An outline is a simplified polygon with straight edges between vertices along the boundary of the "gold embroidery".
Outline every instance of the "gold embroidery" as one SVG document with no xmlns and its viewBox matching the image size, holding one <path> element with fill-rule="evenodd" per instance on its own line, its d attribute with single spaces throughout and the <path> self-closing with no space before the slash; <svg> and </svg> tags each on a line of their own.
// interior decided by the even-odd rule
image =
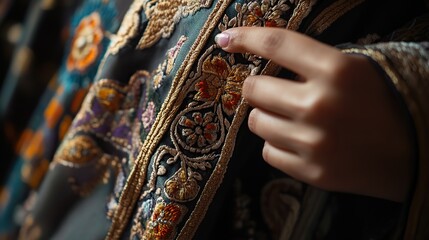
<svg viewBox="0 0 429 240">
<path fill-rule="evenodd" d="M 106 239 L 119 239 L 129 220 L 143 184 L 142 179 L 146 178 L 149 157 L 153 154 L 157 144 L 161 138 L 163 132 L 165 132 L 169 125 L 166 121 L 171 119 L 167 118 L 157 118 L 143 145 L 142 149 L 137 158 L 135 165 L 130 174 L 125 185 L 124 189 L 120 198 L 118 207 L 112 219 L 112 224 Z M 226 0 L 217 3 L 208 17 L 206 22 L 201 30 L 201 34 L 198 36 L 181 66 L 176 74 L 171 87 L 175 91 L 170 91 L 164 103 L 170 103 L 162 105 L 159 115 L 168 116 L 174 115 L 179 108 L 172 103 L 181 102 L 180 95 L 180 89 L 178 86 L 182 86 L 188 75 L 195 60 L 196 60 L 210 35 L 211 31 L 216 27 L 216 23 L 220 20 L 226 8 L 228 7 L 231 0 Z"/>
<path fill-rule="evenodd" d="M 177 224 L 182 220 L 183 216 L 187 211 L 186 207 L 178 204 L 172 203 L 167 204 L 162 201 L 156 204 L 154 211 L 150 219 L 146 225 L 146 229 L 143 234 L 142 239 L 149 240 L 155 239 L 164 240 L 170 240 L 174 238 Z"/>
<path fill-rule="evenodd" d="M 356 0 L 352 1 L 348 0 L 340 0 L 335 2 L 327 8 L 318 15 L 312 22 L 306 31 L 306 34 L 313 36 L 317 36 L 323 32 L 337 20 L 348 12 L 364 2 L 366 0 Z"/>
<path fill-rule="evenodd" d="M 143 199 L 150 191 L 159 196 L 160 190 L 155 189 L 156 177 L 166 174 L 165 168 L 160 163 L 165 160 L 167 164 L 180 165 L 179 169 L 165 182 L 164 189 L 165 193 L 170 200 L 181 201 L 190 201 L 196 197 L 196 192 L 200 196 L 192 212 L 177 237 L 179 239 L 188 239 L 192 238 L 220 184 L 234 148 L 236 134 L 247 112 L 248 105 L 241 100 L 240 91 L 242 82 L 248 74 L 257 74 L 260 70 L 261 60 L 257 57 L 249 55 L 242 55 L 249 65 L 245 67 L 235 63 L 234 54 L 218 55 L 213 55 L 214 50 L 219 48 L 215 45 L 211 46 L 201 55 L 196 72 L 190 72 L 193 63 L 199 55 L 211 32 L 221 18 L 230 2 L 218 2 L 208 19 L 173 81 L 171 89 L 159 114 L 145 142 L 124 188 L 108 234 L 107 239 L 116 239 L 120 237 L 133 211 L 134 206 L 138 198 Z M 225 14 L 223 22 L 219 24 L 219 29 L 243 25 L 244 21 L 237 21 L 237 17 L 230 20 Z M 212 174 L 208 174 L 208 179 L 201 193 L 196 183 L 204 178 L 198 171 L 205 171 L 209 169 Z M 140 195 L 152 156 L 153 158 L 151 175 L 147 185 L 150 189 Z M 166 132 L 170 127 L 170 138 L 174 146 L 157 146 Z M 185 98 L 190 100 L 189 104 L 185 109 L 178 113 L 180 107 Z M 250 13 L 246 19 L 247 23 L 256 23 Z M 269 24 L 285 24 L 286 21 L 272 21 L 268 19 Z M 219 83 L 205 83 L 204 78 L 211 79 Z M 187 156 L 189 152 L 198 153 L 197 157 Z M 270 1 L 273 5 L 285 3 L 281 1 Z M 218 158 L 214 168 L 210 162 Z M 257 6 L 253 5 L 254 12 L 258 13 Z M 137 215 L 144 214 L 140 208 Z M 173 120 L 170 116 L 176 116 Z M 214 153 L 216 149 L 218 154 Z"/>
<path fill-rule="evenodd" d="M 153 76 L 153 88 L 155 89 L 159 88 L 162 84 L 162 82 L 166 75 L 170 74 L 174 66 L 175 61 L 183 45 L 187 39 L 187 37 L 182 35 L 175 46 L 167 51 L 167 58 L 163 63 L 159 64 Z"/>
<path fill-rule="evenodd" d="M 313 5 L 317 3 L 318 0 L 298 0 L 298 1 L 297 5 L 294 10 L 292 15 L 287 26 L 287 29 L 293 30 L 297 31 L 303 19 L 309 14 L 311 10 Z M 290 1 L 292 2 L 296 2 L 297 0 L 293 0 L 295 1 Z"/>
<path fill-rule="evenodd" d="M 138 49 L 148 48 L 157 42 L 161 37 L 166 38 L 170 37 L 175 28 L 175 24 L 179 22 L 181 18 L 195 14 L 200 9 L 210 7 L 213 0 L 179 0 L 175 1 L 167 0 L 151 0 L 144 3 L 144 8 L 146 16 L 149 20 L 148 25 L 144 32 L 144 33 L 137 46 Z"/>
<path fill-rule="evenodd" d="M 77 136 L 66 142 L 60 149 L 57 154 L 54 158 L 54 162 L 60 163 L 66 166 L 72 166 L 85 164 L 97 159 L 101 157 L 102 153 L 101 149 L 97 145 L 94 140 L 86 136 Z"/>
<path fill-rule="evenodd" d="M 144 2 L 143 0 L 134 0 L 134 1 L 125 15 L 117 34 L 114 35 L 111 43 L 108 49 L 106 56 L 109 54 L 116 54 L 128 43 L 130 39 L 134 38 L 138 34 L 138 30 L 140 18 L 140 12 L 142 9 Z M 104 62 L 105 58 L 103 61 Z"/>
</svg>

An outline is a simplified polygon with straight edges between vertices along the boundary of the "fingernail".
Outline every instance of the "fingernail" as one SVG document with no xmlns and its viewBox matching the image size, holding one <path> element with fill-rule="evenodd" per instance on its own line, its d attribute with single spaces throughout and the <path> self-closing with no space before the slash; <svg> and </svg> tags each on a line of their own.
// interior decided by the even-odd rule
<svg viewBox="0 0 429 240">
<path fill-rule="evenodd" d="M 225 33 L 220 33 L 215 36 L 215 42 L 222 48 L 224 48 L 228 46 L 230 38 L 229 34 Z"/>
</svg>

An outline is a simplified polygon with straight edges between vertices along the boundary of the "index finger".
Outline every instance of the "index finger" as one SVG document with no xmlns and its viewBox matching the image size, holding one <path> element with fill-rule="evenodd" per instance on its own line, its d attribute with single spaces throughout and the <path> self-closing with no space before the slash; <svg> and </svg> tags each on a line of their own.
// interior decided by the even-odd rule
<svg viewBox="0 0 429 240">
<path fill-rule="evenodd" d="M 304 77 L 311 77 L 314 75 L 319 75 L 329 68 L 341 53 L 340 51 L 332 47 L 317 41 L 309 37 L 299 33 L 285 29 L 277 28 L 249 27 L 241 27 L 229 29 L 217 35 L 215 39 L 219 46 L 224 50 L 230 52 L 239 52 L 243 53 L 248 52 L 270 59 L 279 65 L 288 69 Z"/>
</svg>

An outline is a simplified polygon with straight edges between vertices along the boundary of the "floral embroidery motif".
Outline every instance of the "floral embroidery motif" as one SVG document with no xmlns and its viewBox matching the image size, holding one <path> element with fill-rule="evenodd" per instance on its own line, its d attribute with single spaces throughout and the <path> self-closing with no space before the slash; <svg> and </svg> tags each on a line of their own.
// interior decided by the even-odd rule
<svg viewBox="0 0 429 240">
<path fill-rule="evenodd" d="M 279 17 L 291 7 L 286 4 L 287 0 L 264 0 L 260 2 L 254 2 L 248 3 L 247 7 L 246 9 L 246 4 L 238 8 L 243 11 L 237 11 L 242 14 L 243 14 L 244 18 L 243 25 L 246 26 L 252 26 L 275 27 L 286 27 L 287 21 Z"/>
<path fill-rule="evenodd" d="M 154 89 L 158 89 L 160 87 L 165 76 L 166 75 L 170 74 L 170 73 L 174 66 L 175 61 L 183 45 L 187 39 L 187 37 L 185 36 L 181 36 L 178 41 L 176 45 L 172 48 L 168 50 L 167 54 L 167 58 L 163 63 L 159 65 L 153 78 L 153 85 Z"/>
<path fill-rule="evenodd" d="M 178 95 L 161 108 L 163 114 L 170 114 L 161 118 L 161 122 L 169 127 L 169 132 L 165 132 L 164 127 L 156 125 L 155 134 L 150 136 L 143 146 L 148 147 L 149 153 L 142 153 L 137 166 L 139 171 L 148 171 L 144 174 L 131 175 L 128 179 L 129 184 L 144 181 L 146 185 L 142 186 L 138 209 L 133 218 L 133 225 L 131 229 L 131 238 L 156 239 L 184 238 L 190 239 L 200 221 L 220 182 L 232 153 L 234 142 L 233 138 L 244 116 L 246 108 L 242 100 L 241 91 L 243 82 L 247 76 L 258 74 L 267 62 L 259 57 L 249 54 L 233 54 L 224 52 L 215 44 L 209 41 L 190 71 L 177 81 L 172 94 Z M 283 0 L 272 0 L 260 2 L 260 14 L 257 6 L 250 3 L 236 4 L 237 15 L 231 19 L 225 14 L 218 26 L 220 31 L 235 27 L 252 25 L 271 26 L 285 26 L 287 22 L 282 17 L 290 7 Z M 186 7 L 175 9 L 179 2 L 167 7 L 164 1 L 153 1 L 143 6 L 149 22 L 145 34 L 151 34 L 140 39 L 140 48 L 146 48 L 163 37 L 169 37 L 173 30 L 176 22 L 167 17 L 156 17 L 168 23 L 161 26 L 151 23 L 153 14 L 152 10 L 166 9 L 165 14 L 173 14 L 167 10 L 178 11 L 177 18 L 183 17 L 182 12 Z M 129 208 L 120 204 L 124 200 L 137 201 L 135 191 L 128 188 L 122 195 L 110 232 L 112 238 L 118 237 L 126 225 L 120 223 L 123 215 Z M 187 212 L 173 211 L 175 215 L 163 213 L 164 206 L 175 205 L 187 207 Z M 185 217 L 187 221 L 177 236 L 179 219 Z M 158 86 L 162 75 L 154 81 L 154 89 Z M 145 180 L 132 178 L 146 176 Z M 161 220 L 163 216 L 173 220 Z M 174 118 L 170 119 L 171 114 L 172 109 Z M 151 33 L 155 28 L 159 32 Z M 157 202 L 154 207 L 154 198 Z M 163 70 L 162 64 L 159 69 Z"/>
<path fill-rule="evenodd" d="M 186 116 L 182 116 L 179 122 L 179 125 L 183 126 L 182 135 L 187 138 L 185 142 L 189 146 L 195 146 L 197 143 L 197 147 L 201 148 L 213 143 L 217 138 L 217 133 L 219 129 L 219 124 L 213 122 L 214 117 L 215 119 L 214 113 L 211 112 L 205 113 L 204 118 L 200 112 L 196 112 L 192 114 L 192 119 L 187 118 Z"/>
<path fill-rule="evenodd" d="M 125 15 L 122 23 L 118 31 L 114 36 L 107 52 L 111 54 L 116 54 L 127 44 L 129 40 L 136 36 L 138 34 L 138 30 L 140 18 L 140 12 L 143 6 L 144 1 L 134 1 Z"/>
<path fill-rule="evenodd" d="M 288 0 L 264 0 L 260 1 L 256 1 L 246 2 L 242 4 L 238 2 L 235 6 L 235 10 L 237 11 L 237 15 L 230 20 L 226 15 L 223 20 L 219 25 L 219 28 L 222 32 L 228 28 L 236 26 L 247 26 L 270 27 L 284 27 L 287 25 L 287 21 L 281 17 L 285 12 L 292 8 L 292 6 L 288 4 Z"/>
<path fill-rule="evenodd" d="M 62 166 L 81 170 L 72 172 L 69 178 L 69 181 L 73 190 L 81 195 L 85 195 L 91 192 L 100 182 L 106 183 L 113 173 L 116 177 L 116 186 L 123 186 L 127 174 L 141 146 L 140 131 L 140 123 L 137 110 L 141 99 L 146 99 L 141 97 L 145 90 L 142 85 L 141 73 L 144 71 L 139 71 L 131 77 L 128 85 L 123 86 L 115 81 L 107 80 L 101 80 L 92 86 L 83 104 L 82 109 L 74 120 L 72 130 L 68 135 L 69 136 L 63 143 L 54 159 L 54 163 Z M 115 191 L 108 204 L 109 212 L 112 212 L 116 206 L 115 204 L 120 195 L 121 187 L 115 187 Z M 120 164 L 120 160 L 124 157 L 128 157 L 130 165 Z"/>
<path fill-rule="evenodd" d="M 218 102 L 221 98 L 223 110 L 229 115 L 233 114 L 241 98 L 241 93 L 242 83 L 249 74 L 251 69 L 247 65 L 241 64 L 236 64 L 231 67 L 227 62 L 227 61 L 220 56 L 215 56 L 215 57 L 206 59 L 203 64 L 203 73 L 202 80 L 195 85 L 197 92 L 194 99 L 201 101 L 214 101 Z"/>
<path fill-rule="evenodd" d="M 83 136 L 78 136 L 72 139 L 64 145 L 61 148 L 58 155 L 55 156 L 54 161 L 60 161 L 66 164 L 81 165 L 90 162 L 91 160 L 95 160 L 102 156 L 102 150 L 98 147 L 94 140 L 86 136 L 82 135 Z"/>
<path fill-rule="evenodd" d="M 166 181 L 165 186 L 165 192 L 167 196 L 171 199 L 180 202 L 186 202 L 192 200 L 196 197 L 198 193 L 200 188 L 195 178 L 201 180 L 201 176 L 192 176 L 196 173 L 191 170 L 187 171 L 181 167 L 170 179 Z"/>
<path fill-rule="evenodd" d="M 150 221 L 147 222 L 146 229 L 142 239 L 147 239 L 166 240 L 173 239 L 175 233 L 175 229 L 177 225 L 181 220 L 183 215 L 187 211 L 185 207 L 178 204 L 172 203 L 167 204 L 163 202 L 156 203 L 156 205 L 153 213 L 151 217 Z"/>
<path fill-rule="evenodd" d="M 100 44 L 104 36 L 103 31 L 101 28 L 101 21 L 100 16 L 97 12 L 93 12 L 93 13 L 86 17 L 82 19 L 75 31 L 75 35 L 72 41 L 71 48 L 69 55 L 67 59 L 67 70 L 70 71 L 77 70 L 75 71 L 83 72 L 91 65 L 95 62 L 100 52 L 99 44 Z"/>
<path fill-rule="evenodd" d="M 202 8 L 206 8 L 211 6 L 213 0 L 183 0 L 179 1 L 161 0 L 156 1 L 147 1 L 144 6 L 146 16 L 149 20 L 148 25 L 143 35 L 138 44 L 137 48 L 140 49 L 148 48 L 154 44 L 161 38 L 169 38 L 175 29 L 175 25 L 179 22 L 181 18 L 194 14 Z"/>
</svg>

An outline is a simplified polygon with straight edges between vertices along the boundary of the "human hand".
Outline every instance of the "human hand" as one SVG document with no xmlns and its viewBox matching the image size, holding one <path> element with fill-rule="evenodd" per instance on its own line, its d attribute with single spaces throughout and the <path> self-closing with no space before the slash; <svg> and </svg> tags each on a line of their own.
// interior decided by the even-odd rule
<svg viewBox="0 0 429 240">
<path fill-rule="evenodd" d="M 251 76 L 246 79 L 243 86 L 243 96 L 254 108 L 250 114 L 248 123 L 250 130 L 264 139 L 263 157 L 268 163 L 295 178 L 314 186 L 328 190 L 354 193 L 383 198 L 396 201 L 403 201 L 407 194 L 412 176 L 412 145 L 405 118 L 382 76 L 365 56 L 345 54 L 336 49 L 296 32 L 277 28 L 242 27 L 230 29 L 217 36 L 216 41 L 227 52 L 249 52 L 267 58 L 299 75 L 299 82 L 267 76 Z"/>
</svg>

